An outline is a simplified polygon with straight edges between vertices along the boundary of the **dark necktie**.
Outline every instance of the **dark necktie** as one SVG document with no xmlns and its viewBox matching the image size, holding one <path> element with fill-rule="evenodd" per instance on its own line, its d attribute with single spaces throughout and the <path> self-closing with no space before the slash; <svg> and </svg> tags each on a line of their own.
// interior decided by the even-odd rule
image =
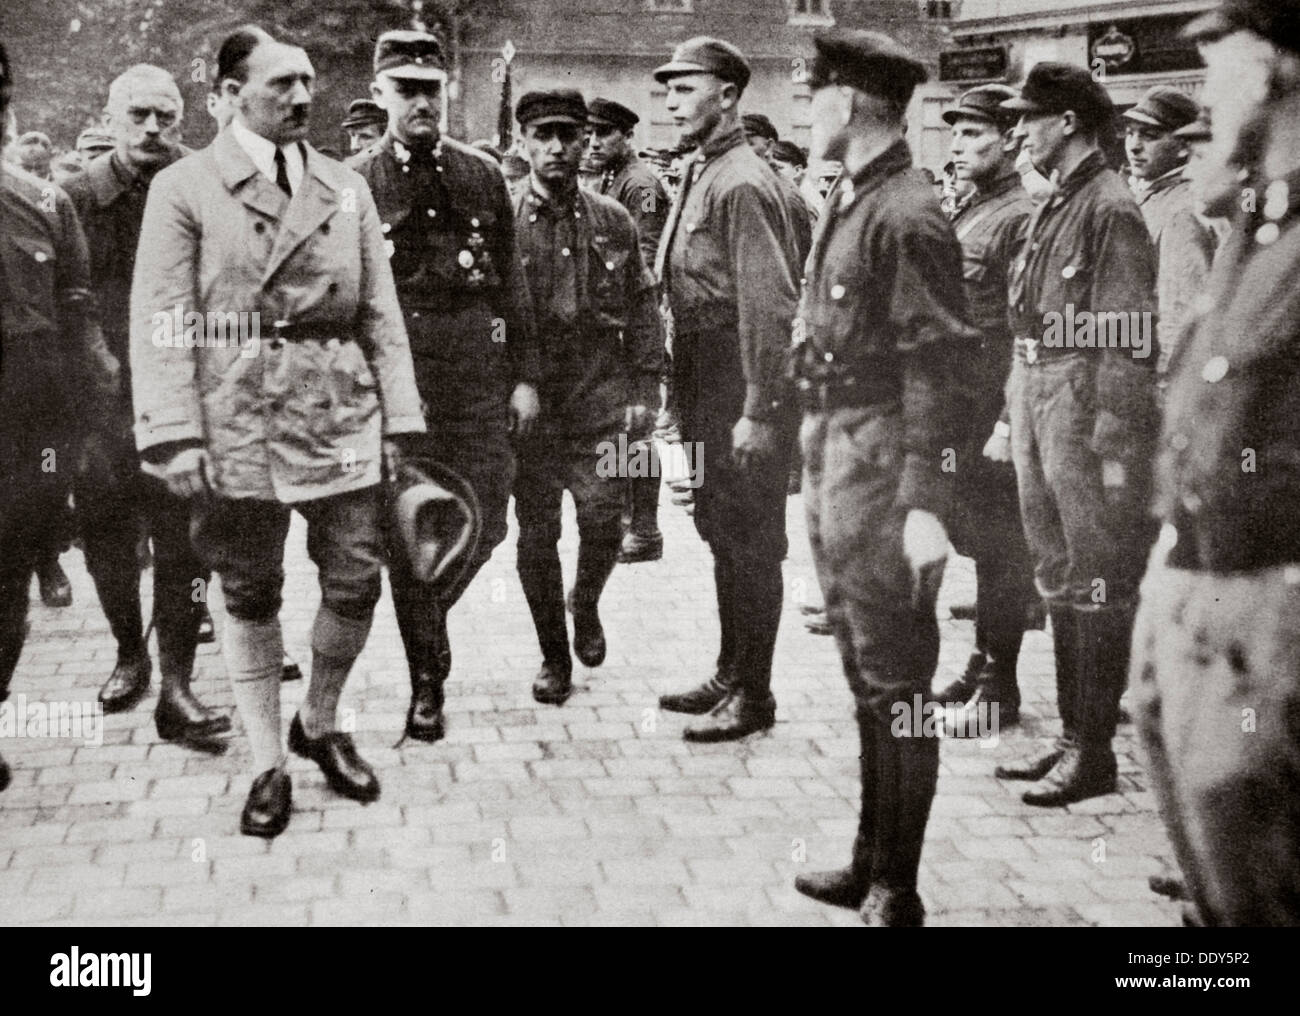
<svg viewBox="0 0 1300 1016">
<path fill-rule="evenodd" d="M 285 155 L 281 148 L 277 146 L 274 159 L 276 170 L 276 181 L 277 185 L 288 197 L 292 198 L 292 189 L 288 177 Z"/>
</svg>

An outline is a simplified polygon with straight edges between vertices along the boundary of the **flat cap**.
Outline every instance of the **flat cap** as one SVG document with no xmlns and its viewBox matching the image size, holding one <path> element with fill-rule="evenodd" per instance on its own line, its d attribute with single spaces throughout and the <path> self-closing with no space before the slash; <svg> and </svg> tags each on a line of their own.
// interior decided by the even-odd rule
<svg viewBox="0 0 1300 1016">
<path fill-rule="evenodd" d="M 1220 6 L 1191 22 L 1183 31 L 1184 36 L 1199 40 L 1213 40 L 1239 30 L 1248 30 L 1284 48 L 1300 52 L 1300 0 L 1223 0 Z"/>
<path fill-rule="evenodd" d="M 526 93 L 519 101 L 516 107 L 516 118 L 521 126 L 542 121 L 566 122 L 581 125 L 586 123 L 588 114 L 587 106 L 580 92 L 570 89 L 558 89 L 549 91 L 534 91 Z"/>
<path fill-rule="evenodd" d="M 385 74 L 392 77 L 423 80 L 446 79 L 445 61 L 442 48 L 436 37 L 426 32 L 411 30 L 392 30 L 379 35 L 374 54 L 374 75 Z"/>
<path fill-rule="evenodd" d="M 1144 94 L 1138 104 L 1124 113 L 1123 119 L 1168 131 L 1176 130 L 1195 121 L 1199 112 L 1199 106 L 1189 95 L 1170 86 L 1155 86 Z"/>
<path fill-rule="evenodd" d="M 1017 97 L 1017 92 L 1009 86 L 998 84 L 989 84 L 974 88 L 964 93 L 960 98 L 957 106 L 945 112 L 942 118 L 949 126 L 953 125 L 960 119 L 971 119 L 988 122 L 1000 126 L 1006 125 L 1015 119 L 1015 115 L 1012 111 L 1001 108 L 1001 104 Z"/>
<path fill-rule="evenodd" d="M 76 151 L 89 154 L 96 154 L 111 150 L 116 147 L 116 141 L 113 134 L 101 127 L 88 127 L 78 135 L 75 145 Z"/>
<path fill-rule="evenodd" d="M 352 101 L 349 105 L 346 118 L 342 122 L 341 126 L 345 129 L 370 125 L 387 125 L 387 113 L 379 105 L 368 99 L 358 99 Z"/>
<path fill-rule="evenodd" d="M 1201 109 L 1196 120 L 1174 131 L 1173 136 L 1188 142 L 1202 142 L 1211 140 L 1213 135 L 1208 110 Z"/>
<path fill-rule="evenodd" d="M 1114 107 L 1108 93 L 1084 68 L 1058 62 L 1040 62 L 1031 69 L 1018 97 L 1002 102 L 1002 108 L 1022 114 L 1058 114 L 1071 110 L 1087 125 L 1096 127 L 1114 115 Z"/>
<path fill-rule="evenodd" d="M 595 98 L 588 105 L 588 121 L 594 123 L 605 123 L 623 131 L 631 130 L 638 123 L 640 118 L 634 111 L 623 105 L 614 101 L 602 98 Z"/>
<path fill-rule="evenodd" d="M 784 140 L 779 140 L 774 143 L 770 153 L 771 158 L 799 167 L 807 167 L 807 157 L 803 150 L 792 141 Z"/>
<path fill-rule="evenodd" d="M 809 83 L 815 89 L 834 84 L 847 85 L 869 94 L 906 104 L 917 86 L 929 78 L 923 64 L 895 40 L 880 33 L 854 29 L 832 28 L 817 33 L 814 37 L 816 53 Z"/>
<path fill-rule="evenodd" d="M 748 113 L 741 116 L 742 129 L 746 135 L 754 135 L 776 142 L 779 138 L 779 133 L 770 119 L 766 115 L 755 113 Z"/>
<path fill-rule="evenodd" d="M 724 40 L 700 35 L 688 40 L 677 47 L 668 63 L 657 68 L 652 75 L 661 84 L 674 77 L 688 74 L 707 73 L 733 84 L 743 92 L 751 77 L 751 69 L 748 61 L 738 48 Z"/>
<path fill-rule="evenodd" d="M 16 143 L 21 146 L 34 145 L 38 145 L 48 149 L 52 149 L 53 145 L 48 135 L 39 131 L 32 130 L 24 133 L 19 136 Z"/>
</svg>

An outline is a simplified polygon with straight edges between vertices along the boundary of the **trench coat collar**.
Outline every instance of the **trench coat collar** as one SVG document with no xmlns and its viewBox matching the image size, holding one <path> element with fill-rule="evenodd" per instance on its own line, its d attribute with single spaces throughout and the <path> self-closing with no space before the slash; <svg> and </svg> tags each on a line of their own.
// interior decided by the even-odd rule
<svg viewBox="0 0 1300 1016">
<path fill-rule="evenodd" d="M 280 223 L 263 276 L 264 285 L 296 248 L 336 212 L 339 206 L 338 192 L 345 184 L 346 168 L 325 158 L 304 142 L 304 173 L 298 189 L 289 201 L 258 169 L 248 154 L 229 130 L 222 130 L 213 144 L 223 183 L 230 192 L 249 208 Z"/>
</svg>

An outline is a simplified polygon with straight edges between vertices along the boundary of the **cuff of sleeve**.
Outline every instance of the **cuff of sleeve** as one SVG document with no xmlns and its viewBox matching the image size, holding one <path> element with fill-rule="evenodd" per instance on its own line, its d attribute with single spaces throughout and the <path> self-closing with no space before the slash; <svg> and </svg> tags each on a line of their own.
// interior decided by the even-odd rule
<svg viewBox="0 0 1300 1016">
<path fill-rule="evenodd" d="M 906 510 L 917 509 L 930 512 L 947 523 L 952 495 L 952 475 L 941 471 L 937 457 L 928 459 L 913 453 L 907 453 L 895 502 L 898 507 Z"/>
<path fill-rule="evenodd" d="M 763 389 L 756 385 L 747 385 L 744 406 L 743 415 L 753 420 L 764 421 L 770 420 L 778 415 L 786 406 L 784 400 L 775 392 L 769 389 Z"/>
<path fill-rule="evenodd" d="M 135 425 L 134 432 L 137 449 L 142 452 L 159 445 L 182 443 L 201 445 L 203 440 L 201 425 L 188 418 L 169 421 L 160 421 L 145 413 Z"/>
<path fill-rule="evenodd" d="M 425 423 L 422 417 L 418 415 L 409 415 L 385 419 L 383 433 L 385 437 L 411 433 L 423 433 L 426 429 Z"/>
</svg>

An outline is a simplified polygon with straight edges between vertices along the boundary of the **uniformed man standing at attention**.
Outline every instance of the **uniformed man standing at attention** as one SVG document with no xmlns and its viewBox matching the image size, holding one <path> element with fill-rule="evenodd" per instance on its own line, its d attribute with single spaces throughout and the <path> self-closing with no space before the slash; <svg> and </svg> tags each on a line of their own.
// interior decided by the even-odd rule
<svg viewBox="0 0 1300 1016">
<path fill-rule="evenodd" d="M 527 276 L 542 351 L 541 414 L 534 435 L 519 444 L 519 468 L 514 490 L 519 531 L 517 566 L 544 656 L 533 690 L 538 702 L 562 704 L 573 690 L 559 547 L 563 493 L 567 489 L 575 502 L 580 548 L 569 605 L 574 617 L 573 651 L 586 667 L 599 666 L 606 654 L 606 642 L 598 611 L 599 597 L 616 561 L 621 535 L 625 469 L 616 457 L 621 432 L 631 440 L 649 438 L 665 358 L 655 282 L 643 262 L 632 217 L 618 202 L 577 186 L 588 109 L 578 91 L 530 92 L 520 99 L 516 111 L 531 169 L 530 188 L 516 200 L 517 243 Z"/>
<path fill-rule="evenodd" d="M 925 919 L 916 879 L 939 765 L 939 738 L 920 735 L 920 717 L 898 727 L 898 706 L 911 711 L 928 696 L 940 649 L 935 603 L 949 544 L 945 527 L 954 491 L 944 460 L 959 448 L 962 402 L 956 370 L 978 340 L 965 318 L 961 250 L 930 186 L 916 169 L 902 131 L 914 86 L 926 80 L 925 67 L 892 39 L 877 33 L 840 29 L 818 34 L 811 78 L 812 158 L 842 161 L 843 173 L 828 195 L 800 309 L 793 362 L 805 408 L 801 437 L 808 530 L 822 593 L 855 704 L 861 745 L 861 800 L 858 830 L 848 868 L 798 877 L 795 888 L 819 901 L 860 910 L 863 921 L 871 926 L 919 926 Z"/>
<path fill-rule="evenodd" d="M 670 200 L 656 174 L 637 157 L 633 132 L 640 119 L 635 112 L 611 100 L 596 97 L 588 105 L 588 160 L 601 173 L 596 191 L 617 201 L 630 213 L 637 229 L 644 263 L 652 267 L 670 206 Z M 628 563 L 660 560 L 664 541 L 656 518 L 662 478 L 655 475 L 628 479 L 628 524 L 620 549 L 618 561 Z M 658 406 L 660 400 L 656 394 L 654 405 Z"/>
<path fill-rule="evenodd" d="M 0 702 L 4 701 L 28 631 L 26 619 L 31 576 L 66 503 L 73 471 L 105 473 L 103 466 L 121 455 L 118 365 L 105 346 L 97 323 L 86 243 L 71 202 L 61 189 L 5 162 L 0 165 L 0 406 L 5 407 L 0 417 Z M 0 41 L 0 124 L 4 123 L 11 97 L 13 76 L 5 48 Z M 0 791 L 7 787 L 11 778 L 7 764 L 0 757 Z"/>
<path fill-rule="evenodd" d="M 965 717 L 955 717 L 952 734 L 987 728 L 996 703 L 998 726 L 1010 726 L 1018 721 L 1020 698 L 1016 670 L 1029 611 L 1037 602 L 1032 563 L 1021 523 L 1015 473 L 1010 454 L 1009 426 L 1002 418 L 1005 402 L 1004 390 L 1011 364 L 1013 341 L 1007 322 L 1007 283 L 1032 207 L 1013 163 L 1020 144 L 1011 137 L 1016 117 L 998 106 L 1017 93 L 1006 85 L 988 85 L 967 91 L 943 118 L 952 128 L 951 152 L 957 180 L 974 188 L 957 206 L 952 224 L 962 249 L 964 283 L 971 322 L 979 330 L 978 348 L 969 350 L 962 363 L 963 379 L 972 396 L 967 443 L 956 465 L 957 493 L 951 533 L 955 549 L 975 559 L 977 588 L 974 651 L 961 678 L 938 693 L 940 703 L 964 703 Z"/>
<path fill-rule="evenodd" d="M 682 142 L 699 148 L 684 164 L 682 184 L 659 248 L 656 273 L 665 289 L 674 321 L 673 382 L 684 440 L 703 450 L 704 476 L 695 498 L 695 526 L 713 553 L 721 640 L 716 673 L 699 687 L 659 699 L 663 709 L 710 716 L 685 731 L 686 740 L 729 741 L 773 726 L 776 704 L 770 690 L 772 660 L 783 601 L 781 563 L 787 550 L 784 501 L 796 418 L 783 368 L 797 301 L 798 256 L 779 178 L 745 142 L 737 106 L 750 77 L 750 66 L 738 49 L 724 41 L 700 36 L 683 43 L 654 77 L 667 88 L 667 109 L 682 130 Z"/>
<path fill-rule="evenodd" d="M 1019 96 L 1002 106 L 1021 115 L 1017 130 L 1037 171 L 1057 183 L 1055 193 L 1036 211 L 1009 285 L 1010 318 L 1017 347 L 1008 390 L 1011 438 L 1025 532 L 1035 560 L 1035 580 L 1051 611 L 1062 736 L 1055 745 L 1023 764 L 997 768 L 999 778 L 1043 781 L 1022 797 L 1037 806 L 1058 806 L 1115 791 L 1118 765 L 1112 747 L 1127 670 L 1137 584 L 1152 535 L 1145 507 L 1156 424 L 1154 327 L 1155 258 L 1147 229 L 1131 192 L 1107 165 L 1097 142 L 1101 132 L 1113 129 L 1114 109 L 1106 90 L 1083 68 L 1045 61 L 1033 67 Z"/>
<path fill-rule="evenodd" d="M 1195 301 L 1205 289 L 1216 246 L 1214 230 L 1194 213 L 1190 184 L 1183 173 L 1189 156 L 1189 143 L 1176 132 L 1197 120 L 1199 106 L 1189 95 L 1169 86 L 1155 86 L 1136 105 L 1124 113 L 1126 152 L 1140 208 L 1156 251 L 1159 367 L 1163 374 L 1178 338 L 1191 318 Z"/>
<path fill-rule="evenodd" d="M 438 39 L 425 32 L 400 30 L 383 33 L 375 47 L 373 96 L 389 117 L 384 138 L 347 162 L 372 187 L 410 343 L 428 431 L 411 446 L 467 481 L 478 500 L 483 525 L 474 558 L 454 586 L 440 592 L 415 578 L 406 555 L 396 546 L 390 548 L 390 584 L 413 687 L 405 731 L 413 738 L 433 742 L 444 736 L 443 687 L 452 663 L 445 617 L 506 534 L 508 503 L 516 467 L 510 432 L 526 437 L 538 413 L 538 359 L 522 273 L 517 259 L 512 208 L 503 175 L 489 156 L 440 134 L 441 91 L 448 80 Z"/>
<path fill-rule="evenodd" d="M 1300 610 L 1300 482 L 1295 466 L 1300 447 L 1300 151 L 1300 3 L 1295 0 L 1229 0 L 1189 26 L 1208 68 L 1202 97 L 1212 122 L 1211 165 L 1248 167 L 1251 173 L 1237 196 L 1237 217 L 1170 365 L 1153 505 L 1163 526 L 1144 579 L 1133 643 L 1134 713 L 1157 799 L 1199 923 L 1209 926 L 1295 926 L 1300 923 L 1300 739 L 1300 648 L 1295 621 Z"/>
</svg>

